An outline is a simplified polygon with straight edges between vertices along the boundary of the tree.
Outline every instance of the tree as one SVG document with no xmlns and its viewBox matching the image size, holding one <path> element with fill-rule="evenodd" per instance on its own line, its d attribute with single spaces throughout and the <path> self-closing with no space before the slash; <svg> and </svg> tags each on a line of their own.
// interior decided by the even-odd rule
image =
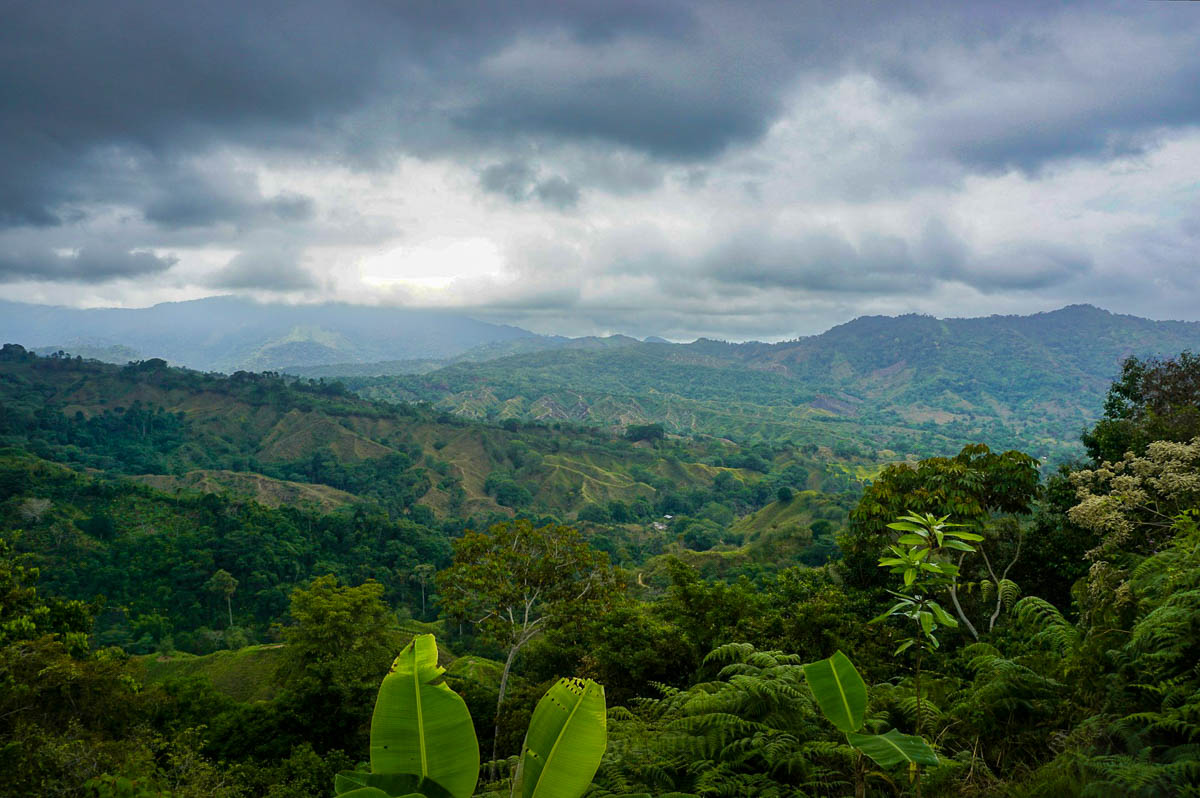
<svg viewBox="0 0 1200 798">
<path fill-rule="evenodd" d="M 298 589 L 292 592 L 290 611 L 294 624 L 285 630 L 285 650 L 281 673 L 288 688 L 283 702 L 295 717 L 300 738 L 312 741 L 320 753 L 333 748 L 350 748 L 356 741 L 365 745 L 366 723 L 377 686 L 401 646 L 394 613 L 382 602 L 383 586 L 371 580 L 357 587 L 340 586 L 333 575 L 316 578 L 308 589 Z"/>
<path fill-rule="evenodd" d="M 0 647 L 16 641 L 31 640 L 49 634 L 62 639 L 72 654 L 81 656 L 88 651 L 88 634 L 93 626 L 93 607 L 79 601 L 39 595 L 37 585 L 40 575 L 39 568 L 25 566 L 31 556 L 18 554 L 8 539 L 0 536 Z"/>
<path fill-rule="evenodd" d="M 1200 436 L 1187 443 L 1157 441 L 1149 445 L 1143 456 L 1126 455 L 1118 461 L 1101 463 L 1096 469 L 1076 471 L 1071 477 L 1078 503 L 1068 513 L 1074 522 L 1105 536 L 1097 553 L 1122 548 L 1145 554 L 1158 550 L 1164 537 L 1172 535 L 1179 512 L 1200 507 Z"/>
<path fill-rule="evenodd" d="M 626 431 L 626 439 L 633 441 L 648 441 L 661 440 L 665 438 L 665 433 L 664 426 L 660 423 L 653 423 L 642 425 L 630 425 Z"/>
<path fill-rule="evenodd" d="M 475 623 L 485 638 L 507 650 L 497 701 L 497 737 L 499 716 L 514 659 L 522 648 L 549 627 L 573 615 L 584 617 L 597 613 L 612 602 L 621 587 L 606 555 L 591 548 L 573 528 L 552 524 L 537 528 L 525 520 L 495 524 L 486 533 L 468 532 L 454 544 L 454 564 L 436 577 L 443 606 L 450 617 Z M 498 754 L 494 743 L 493 758 Z"/>
<path fill-rule="evenodd" d="M 913 634 L 898 646 L 893 657 L 911 648 L 915 651 L 914 686 L 916 701 L 916 734 L 921 735 L 922 711 L 921 665 L 923 655 L 927 648 L 937 649 L 941 643 L 934 633 L 941 625 L 953 629 L 959 625 L 932 596 L 936 591 L 945 586 L 953 599 L 958 567 L 947 557 L 950 552 L 974 553 L 975 547 L 970 543 L 983 541 L 982 535 L 955 530 L 959 525 L 946 523 L 946 517 L 938 518 L 931 515 L 911 515 L 902 517 L 888 527 L 903 533 L 890 549 L 891 556 L 881 557 L 879 566 L 902 578 L 903 586 L 898 590 L 888 590 L 898 601 L 884 613 L 870 622 L 874 623 L 890 618 L 904 618 L 912 623 Z M 920 796 L 919 773 L 915 785 Z"/>
<path fill-rule="evenodd" d="M 1140 360 L 1133 356 L 1124 361 L 1121 376 L 1110 388 L 1105 401 L 1103 417 L 1090 429 L 1083 432 L 1082 441 L 1095 462 L 1120 461 L 1127 451 L 1141 456 L 1151 442 L 1161 440 L 1185 442 L 1200 434 L 1200 356 L 1184 351 L 1177 358 Z"/>
<path fill-rule="evenodd" d="M 876 564 L 886 545 L 898 535 L 887 527 L 896 517 L 913 512 L 949 516 L 956 522 L 979 528 L 985 526 L 993 513 L 1027 514 L 1039 492 L 1039 461 L 1019 451 L 993 452 L 983 443 L 965 446 L 959 454 L 951 458 L 937 457 L 921 460 L 915 467 L 906 463 L 888 466 L 867 489 L 850 515 L 850 531 L 839 542 L 844 553 L 843 567 L 850 581 L 859 585 L 878 585 L 881 581 Z"/>
<path fill-rule="evenodd" d="M 226 570 L 220 568 L 205 585 L 206 590 L 219 596 L 223 596 L 226 600 L 227 604 L 229 627 L 233 626 L 231 603 L 231 597 L 235 592 L 239 582 Z"/>
<path fill-rule="evenodd" d="M 421 610 L 423 619 L 425 617 L 426 607 L 426 587 L 430 579 L 433 578 L 436 572 L 436 568 L 430 564 L 419 564 L 413 568 L 411 579 L 419 584 L 421 589 L 421 594 L 422 606 Z"/>
</svg>

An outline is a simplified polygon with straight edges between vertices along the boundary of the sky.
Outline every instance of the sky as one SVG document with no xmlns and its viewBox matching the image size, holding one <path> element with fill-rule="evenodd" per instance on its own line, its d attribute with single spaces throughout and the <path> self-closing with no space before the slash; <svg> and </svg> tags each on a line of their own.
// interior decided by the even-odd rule
<svg viewBox="0 0 1200 798">
<path fill-rule="evenodd" d="M 224 294 L 295 303 L 330 301 L 449 309 L 546 333 L 777 340 L 812 334 L 860 315 L 916 312 L 945 317 L 1037 312 L 1079 302 L 1152 318 L 1200 320 L 1200 2 L 694 2 L 610 0 L 283 2 L 0 2 L 0 299 L 87 307 L 131 307 Z"/>
</svg>

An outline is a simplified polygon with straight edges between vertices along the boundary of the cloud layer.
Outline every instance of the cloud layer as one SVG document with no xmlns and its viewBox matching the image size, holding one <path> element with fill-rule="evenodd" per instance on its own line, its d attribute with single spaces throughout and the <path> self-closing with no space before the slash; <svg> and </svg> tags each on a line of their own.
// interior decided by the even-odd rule
<svg viewBox="0 0 1200 798">
<path fill-rule="evenodd" d="M 1200 16 L 1188 4 L 667 2 L 347 3 L 80 4 L 70 10 L 12 0 L 0 28 L 0 277 L 5 298 L 87 305 L 130 305 L 227 291 L 305 301 L 327 299 L 449 307 L 550 332 L 777 338 L 812 332 L 862 313 L 921 311 L 946 315 L 1034 311 L 1081 300 L 1149 316 L 1197 318 L 1200 210 Z"/>
</svg>

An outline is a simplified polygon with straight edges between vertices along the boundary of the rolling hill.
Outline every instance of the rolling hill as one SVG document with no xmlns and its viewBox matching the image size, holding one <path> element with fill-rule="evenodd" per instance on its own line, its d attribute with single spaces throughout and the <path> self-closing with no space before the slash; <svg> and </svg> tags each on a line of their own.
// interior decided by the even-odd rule
<svg viewBox="0 0 1200 798">
<path fill-rule="evenodd" d="M 219 492 L 272 506 L 304 504 L 325 512 L 363 502 L 381 503 L 395 512 L 430 512 L 436 517 L 466 519 L 511 516 L 516 509 L 567 518 L 589 504 L 654 502 L 665 491 L 708 490 L 724 472 L 741 486 L 757 484 L 767 472 L 792 467 L 788 483 L 800 488 L 843 488 L 853 481 L 827 469 L 814 452 L 782 448 L 755 454 L 725 441 L 680 439 L 635 443 L 608 431 L 565 423 L 476 423 L 420 405 L 395 405 L 363 399 L 334 384 L 313 383 L 247 373 L 227 377 L 175 369 L 155 360 L 120 366 L 66 357 L 36 357 L 15 345 L 0 351 L 0 445 L 14 446 L 68 466 L 125 475 L 167 492 Z"/>
<path fill-rule="evenodd" d="M 1105 392 L 1126 356 L 1172 355 L 1184 350 L 1200 350 L 1200 323 L 1147 320 L 1080 305 L 1034 315 L 942 320 L 926 316 L 863 317 L 815 336 L 774 344 L 699 340 L 690 344 L 638 343 L 595 349 L 556 348 L 480 362 L 460 362 L 419 375 L 346 378 L 347 386 L 368 398 L 427 401 L 460 415 L 477 419 L 563 419 L 607 425 L 660 422 L 673 432 L 717 435 L 742 440 L 789 440 L 884 459 L 897 454 L 947 454 L 974 440 L 1026 450 L 1050 461 L 1077 456 L 1079 430 L 1098 417 Z"/>
</svg>

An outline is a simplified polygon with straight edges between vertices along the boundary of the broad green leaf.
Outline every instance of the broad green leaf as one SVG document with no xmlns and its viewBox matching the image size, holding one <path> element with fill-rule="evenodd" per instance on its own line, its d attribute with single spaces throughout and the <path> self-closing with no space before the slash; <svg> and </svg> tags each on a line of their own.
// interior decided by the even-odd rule
<svg viewBox="0 0 1200 798">
<path fill-rule="evenodd" d="M 418 635 L 397 657 L 388 675 L 383 679 L 371 723 L 370 759 L 372 772 L 376 774 L 409 774 L 439 785 L 451 798 L 469 798 L 474 791 L 479 776 L 479 747 L 469 712 L 464 701 L 439 679 L 445 671 L 437 663 L 437 649 L 433 634 Z"/>
<path fill-rule="evenodd" d="M 927 543 L 927 540 L 922 536 L 915 534 L 906 534 L 897 539 L 897 543 L 905 545 L 923 545 Z"/>
<path fill-rule="evenodd" d="M 906 650 L 916 643 L 916 639 L 909 639 L 905 641 L 895 650 L 894 655 L 898 655 Z"/>
<path fill-rule="evenodd" d="M 888 528 L 899 531 L 903 531 L 927 534 L 927 531 L 923 525 L 901 521 L 887 524 Z"/>
<path fill-rule="evenodd" d="M 928 605 L 930 609 L 936 617 L 938 622 L 947 627 L 955 629 L 958 625 L 958 621 L 947 613 L 938 603 L 930 601 Z"/>
<path fill-rule="evenodd" d="M 975 533 L 963 532 L 949 532 L 948 534 L 963 540 L 980 542 L 984 540 L 983 536 Z"/>
<path fill-rule="evenodd" d="M 945 540 L 942 547 L 966 552 L 975 552 L 975 548 L 966 543 L 955 540 Z"/>
<path fill-rule="evenodd" d="M 343 793 L 338 793 L 339 798 L 394 798 L 388 793 L 375 787 L 362 787 Z M 401 797 L 404 798 L 409 798 L 409 794 Z M 419 794 L 415 794 L 420 798 Z"/>
<path fill-rule="evenodd" d="M 863 725 L 867 703 L 867 689 L 865 683 L 847 656 L 839 650 L 831 658 L 803 665 L 805 677 L 823 713 L 839 730 L 848 733 L 856 731 Z"/>
<path fill-rule="evenodd" d="M 370 773 L 351 771 L 342 771 L 335 775 L 334 794 L 339 797 L 349 794 L 358 794 L 354 791 L 369 787 L 380 790 L 388 796 L 404 796 L 415 794 L 430 798 L 452 798 L 452 794 L 430 779 L 421 779 L 418 775 L 402 773 Z"/>
<path fill-rule="evenodd" d="M 900 601 L 884 613 L 870 620 L 869 623 L 876 623 L 884 620 L 890 617 L 902 609 L 910 605 L 911 601 Z"/>
<path fill-rule="evenodd" d="M 921 737 L 903 734 L 894 729 L 882 735 L 869 735 L 850 733 L 846 736 L 851 745 L 865 753 L 882 768 L 888 768 L 905 763 L 932 766 L 939 764 L 936 754 Z"/>
<path fill-rule="evenodd" d="M 929 612 L 923 611 L 919 613 L 918 618 L 924 632 L 928 635 L 932 634 L 934 627 L 934 616 Z"/>
<path fill-rule="evenodd" d="M 606 746 L 606 707 L 603 687 L 591 680 L 561 679 L 540 700 L 531 718 L 514 782 L 514 794 L 527 798 L 579 798 L 589 786 L 598 768 Z"/>
</svg>

